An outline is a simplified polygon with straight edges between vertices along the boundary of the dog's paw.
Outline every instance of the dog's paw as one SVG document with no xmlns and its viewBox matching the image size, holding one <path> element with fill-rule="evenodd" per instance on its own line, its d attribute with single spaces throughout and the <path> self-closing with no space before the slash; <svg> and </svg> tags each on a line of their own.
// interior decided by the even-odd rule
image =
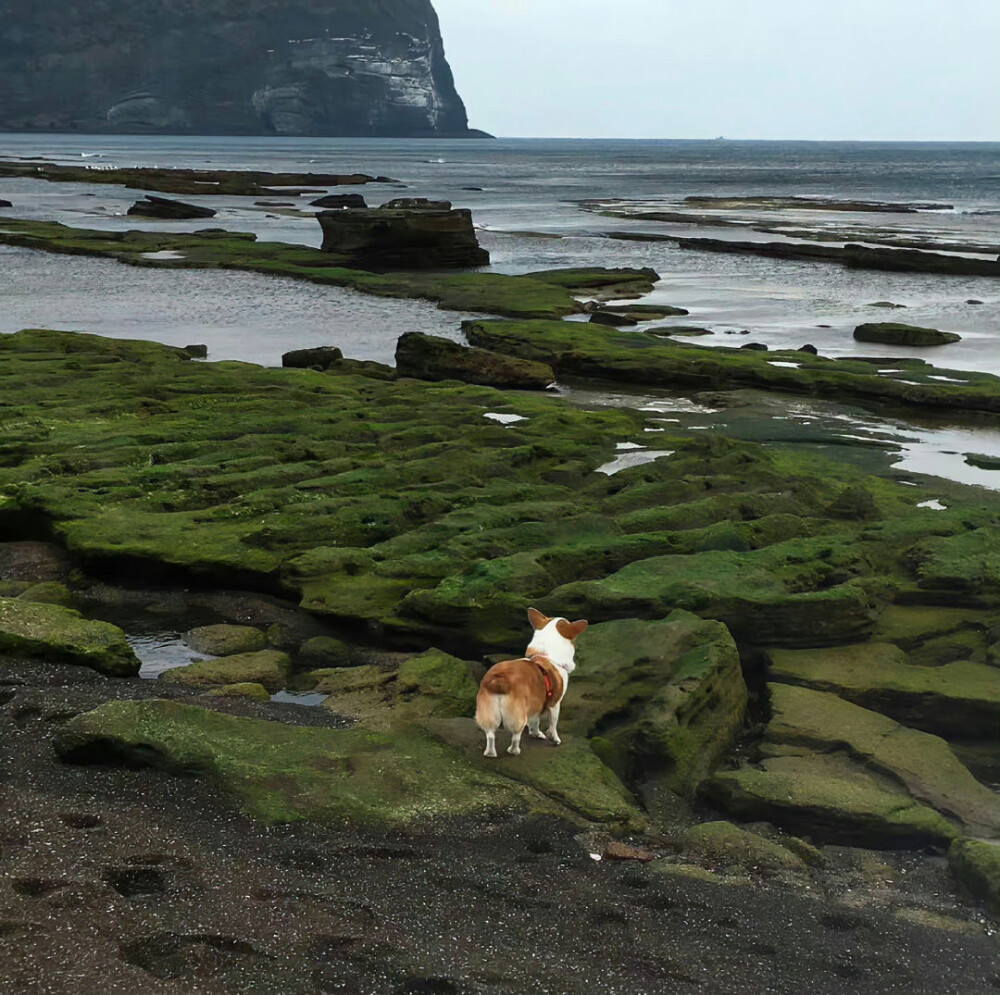
<svg viewBox="0 0 1000 995">
<path fill-rule="evenodd" d="M 545 738 L 549 739 L 555 746 L 561 745 L 561 740 L 558 735 L 550 732 L 547 733 Z"/>
<path fill-rule="evenodd" d="M 535 730 L 533 731 L 529 731 L 529 737 L 537 739 L 547 739 L 546 735 L 540 730 Z"/>
<path fill-rule="evenodd" d="M 491 758 L 496 758 L 497 756 L 495 749 L 488 749 L 483 753 L 484 757 Z"/>
<path fill-rule="evenodd" d="M 521 751 L 519 747 L 516 748 L 512 746 L 507 748 L 507 753 L 511 755 L 520 755 Z"/>
</svg>

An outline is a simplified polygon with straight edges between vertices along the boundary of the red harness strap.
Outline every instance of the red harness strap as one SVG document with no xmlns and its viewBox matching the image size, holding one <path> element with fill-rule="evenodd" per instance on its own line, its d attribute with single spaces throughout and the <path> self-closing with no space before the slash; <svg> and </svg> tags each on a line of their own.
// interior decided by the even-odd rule
<svg viewBox="0 0 1000 995">
<path fill-rule="evenodd" d="M 548 705 L 554 696 L 554 690 L 551 678 L 547 670 L 540 664 L 536 663 L 545 683 L 546 691 L 545 703 Z"/>
</svg>

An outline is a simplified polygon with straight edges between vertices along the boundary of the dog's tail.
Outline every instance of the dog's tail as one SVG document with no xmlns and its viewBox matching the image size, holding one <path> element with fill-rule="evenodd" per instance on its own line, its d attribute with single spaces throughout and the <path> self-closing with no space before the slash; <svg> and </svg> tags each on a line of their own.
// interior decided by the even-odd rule
<svg viewBox="0 0 1000 995">
<path fill-rule="evenodd" d="M 510 689 L 509 681 L 506 675 L 488 673 L 481 684 L 476 701 L 476 724 L 485 732 L 495 732 L 502 725 L 505 698 Z"/>
</svg>

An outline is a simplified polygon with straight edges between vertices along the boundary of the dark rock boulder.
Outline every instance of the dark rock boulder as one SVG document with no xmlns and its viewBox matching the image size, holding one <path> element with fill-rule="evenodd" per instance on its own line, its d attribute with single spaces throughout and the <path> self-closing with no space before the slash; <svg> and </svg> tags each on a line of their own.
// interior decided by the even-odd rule
<svg viewBox="0 0 1000 995">
<path fill-rule="evenodd" d="M 416 197 L 395 198 L 382 205 L 382 209 L 393 210 L 425 210 L 448 211 L 452 210 L 452 203 L 448 201 L 432 201 L 427 198 Z"/>
<path fill-rule="evenodd" d="M 433 381 L 455 379 L 486 386 L 517 389 L 542 390 L 555 381 L 552 369 L 541 363 L 509 357 L 482 349 L 463 346 L 444 338 L 416 333 L 406 333 L 398 340 L 396 352 L 397 371 L 400 376 Z"/>
<path fill-rule="evenodd" d="M 859 341 L 905 346 L 936 346 L 961 341 L 961 336 L 955 333 L 944 332 L 934 329 L 897 323 L 868 323 L 857 326 L 854 332 L 854 338 Z"/>
<path fill-rule="evenodd" d="M 470 211 L 431 204 L 400 208 L 393 205 L 410 201 L 395 201 L 378 209 L 352 209 L 320 212 L 317 216 L 324 235 L 322 250 L 329 253 L 342 265 L 374 270 L 444 269 L 476 267 L 489 264 L 489 253 L 478 245 Z"/>
<path fill-rule="evenodd" d="M 295 368 L 308 369 L 317 367 L 321 369 L 326 369 L 343 359 L 343 353 L 339 348 L 330 346 L 290 351 L 282 355 L 282 366 L 288 368 Z"/>
<path fill-rule="evenodd" d="M 368 207 L 367 203 L 363 195 L 357 194 L 335 194 L 333 195 L 327 195 L 310 202 L 310 206 L 332 209 L 359 208 L 364 209 Z"/>
<path fill-rule="evenodd" d="M 0 198 L 0 207 L 5 208 L 13 207 L 13 203 L 8 200 Z"/>
<path fill-rule="evenodd" d="M 625 315 L 608 312 L 600 311 L 592 314 L 590 318 L 591 323 L 603 325 L 610 327 L 635 327 L 638 323 L 635 319 Z"/>
<path fill-rule="evenodd" d="M 170 220 L 204 219 L 214 217 L 216 212 L 210 209 L 152 195 L 146 195 L 144 200 L 138 201 L 127 211 L 128 215 Z"/>
</svg>

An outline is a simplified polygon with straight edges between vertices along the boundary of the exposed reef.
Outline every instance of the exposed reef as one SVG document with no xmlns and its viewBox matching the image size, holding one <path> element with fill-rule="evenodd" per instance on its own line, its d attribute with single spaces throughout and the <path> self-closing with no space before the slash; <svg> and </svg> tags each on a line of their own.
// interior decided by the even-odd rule
<svg viewBox="0 0 1000 995">
<path fill-rule="evenodd" d="M 374 177 L 366 174 L 282 173 L 255 171 L 141 167 L 96 168 L 30 161 L 0 160 L 0 177 L 40 179 L 55 182 L 74 182 L 125 186 L 132 189 L 151 190 L 181 195 L 214 194 L 229 196 L 254 196 L 273 195 L 286 197 L 299 195 L 298 187 L 309 188 L 398 182 L 386 177 Z"/>
<path fill-rule="evenodd" d="M 862 358 L 828 359 L 806 351 L 772 351 L 701 346 L 670 340 L 671 329 L 631 332 L 576 322 L 529 322 L 467 321 L 462 326 L 471 345 L 548 364 L 560 375 L 590 377 L 654 386 L 698 389 L 750 387 L 808 395 L 929 408 L 987 412 L 1000 412 L 1000 379 L 990 374 L 945 370 L 918 359 L 879 359 L 877 365 Z"/>
<path fill-rule="evenodd" d="M 177 268 L 237 269 L 307 280 L 314 283 L 347 287 L 380 296 L 430 299 L 443 308 L 517 317 L 561 317 L 583 310 L 575 294 L 603 292 L 611 297 L 639 296 L 651 290 L 658 274 L 648 269 L 561 269 L 517 276 L 488 273 L 374 273 L 332 265 L 330 253 L 286 243 L 258 242 L 252 234 L 229 233 L 219 229 L 206 229 L 185 235 L 137 231 L 111 232 L 70 227 L 56 223 L 0 218 L 0 243 L 59 253 L 108 257 L 132 265 Z"/>
</svg>

